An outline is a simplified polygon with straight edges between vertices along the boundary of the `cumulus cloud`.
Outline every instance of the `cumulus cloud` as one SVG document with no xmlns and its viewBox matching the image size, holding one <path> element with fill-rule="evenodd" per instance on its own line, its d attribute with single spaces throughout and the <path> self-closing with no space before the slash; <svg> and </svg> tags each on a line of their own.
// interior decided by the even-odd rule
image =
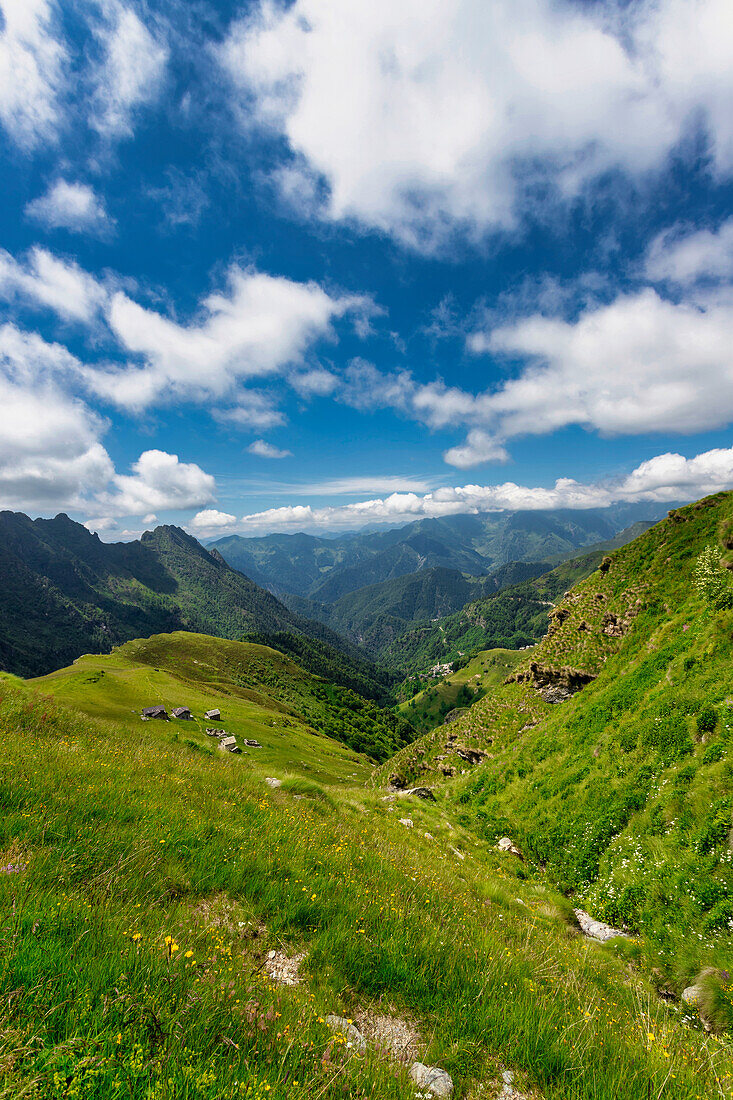
<svg viewBox="0 0 733 1100">
<path fill-rule="evenodd" d="M 579 509 L 605 507 L 620 501 L 648 501 L 661 502 L 695 498 L 733 487 L 733 448 L 708 451 L 689 459 L 679 454 L 663 454 L 644 462 L 625 477 L 598 483 L 584 484 L 569 478 L 559 478 L 551 488 L 522 486 L 512 482 L 490 485 L 473 485 L 440 488 L 424 494 L 394 492 L 386 497 L 351 504 L 316 508 L 309 505 L 294 505 L 271 509 L 243 516 L 241 522 L 243 529 L 253 531 L 285 530 L 326 527 L 356 528 L 370 522 L 407 521 L 420 518 L 508 510 Z"/>
<path fill-rule="evenodd" d="M 668 282 L 683 286 L 689 286 L 700 280 L 729 280 L 733 278 L 733 218 L 729 218 L 716 230 L 685 231 L 683 227 L 675 227 L 660 234 L 650 245 L 645 262 L 645 273 L 652 282 Z"/>
<path fill-rule="evenodd" d="M 333 337 L 332 322 L 347 313 L 363 313 L 371 308 L 370 300 L 355 296 L 333 297 L 314 283 L 301 283 L 233 266 L 229 271 L 227 293 L 212 294 L 203 302 L 200 319 L 185 326 L 135 302 L 120 291 L 112 297 L 108 318 L 110 327 L 123 347 L 144 363 L 90 376 L 90 383 L 100 395 L 124 407 L 139 410 L 161 400 L 200 400 L 230 398 L 240 381 L 277 373 L 301 361 L 308 347 L 316 341 Z"/>
<path fill-rule="evenodd" d="M 103 56 L 96 75 L 92 124 L 104 137 L 117 138 L 132 136 L 134 113 L 144 105 L 156 99 L 162 86 L 169 54 L 167 46 L 155 36 L 132 9 L 110 0 L 103 5 L 107 18 L 96 31 L 103 47 Z"/>
<path fill-rule="evenodd" d="M 46 193 L 28 203 L 25 208 L 25 215 L 49 229 L 62 228 L 72 232 L 80 233 L 105 234 L 111 230 L 114 224 L 107 214 L 104 203 L 91 186 L 77 182 L 70 182 L 60 179 L 51 185 Z"/>
<path fill-rule="evenodd" d="M 0 249 L 0 296 L 10 300 L 18 299 L 52 309 L 63 318 L 91 323 L 107 301 L 107 292 L 103 286 L 75 263 L 59 259 L 43 248 L 33 247 L 23 263 Z"/>
<path fill-rule="evenodd" d="M 218 530 L 227 528 L 236 524 L 236 516 L 231 514 L 214 509 L 206 509 L 199 512 L 193 517 L 188 526 L 199 532 L 206 530 Z"/>
<path fill-rule="evenodd" d="M 55 140 L 61 119 L 60 102 L 64 87 L 63 69 L 67 59 L 65 48 L 54 32 L 51 0 L 0 0 L 0 121 L 11 138 L 25 150 Z"/>
<path fill-rule="evenodd" d="M 416 246 L 429 247 L 458 225 L 475 234 L 515 224 L 524 186 L 541 180 L 552 184 L 559 195 L 575 196 L 603 172 L 617 167 L 637 178 L 660 167 L 693 126 L 701 126 L 708 140 L 714 169 L 723 176 L 733 169 L 733 121 L 728 107 L 733 91 L 733 28 L 727 0 L 644 0 L 632 6 L 558 4 L 548 0 L 404 0 L 353 0 L 346 8 L 329 0 L 298 0 L 286 6 L 264 1 L 232 27 L 218 57 L 232 84 L 243 124 L 251 126 L 253 108 L 260 123 L 283 135 L 293 157 L 280 179 L 321 180 L 327 184 L 323 215 L 337 219 L 350 218 L 387 231 Z M 319 190 L 312 181 L 307 189 L 310 204 Z"/>
<path fill-rule="evenodd" d="M 292 455 L 291 451 L 278 448 L 262 439 L 258 439 L 249 445 L 247 449 L 249 453 L 261 457 L 271 459 L 283 459 Z"/>
<path fill-rule="evenodd" d="M 508 460 L 509 456 L 505 448 L 488 434 L 480 429 L 472 429 L 463 444 L 448 449 L 443 456 L 446 463 L 455 467 L 464 469 L 488 462 L 504 462 Z"/>
<path fill-rule="evenodd" d="M 64 389 L 61 381 L 76 371 L 78 363 L 68 350 L 57 344 L 49 344 L 38 335 L 24 333 L 11 324 L 0 327 L 0 406 L 3 411 L 3 429 L 0 435 L 0 506 L 30 508 L 81 507 L 106 485 L 113 473 L 113 465 L 100 440 L 106 426 L 104 420 Z"/>
<path fill-rule="evenodd" d="M 328 396 L 338 387 L 338 379 L 334 374 L 324 368 L 319 367 L 304 371 L 294 372 L 289 379 L 290 384 L 298 394 L 306 399 L 317 396 Z"/>
<path fill-rule="evenodd" d="M 150 450 L 142 453 L 132 467 L 133 473 L 129 475 L 115 474 L 113 480 L 115 490 L 103 498 L 113 515 L 141 515 L 154 511 L 200 508 L 214 500 L 216 488 L 214 476 L 204 472 L 197 464 L 181 462 L 177 455 L 157 450 Z"/>
</svg>

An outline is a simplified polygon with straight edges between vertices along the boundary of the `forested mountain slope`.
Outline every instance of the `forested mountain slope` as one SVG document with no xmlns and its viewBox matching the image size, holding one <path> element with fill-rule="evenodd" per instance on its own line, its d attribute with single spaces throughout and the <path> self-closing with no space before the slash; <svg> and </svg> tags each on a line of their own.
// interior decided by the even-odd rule
<svg viewBox="0 0 733 1100">
<path fill-rule="evenodd" d="M 101 652 L 131 638 L 182 628 L 233 638 L 252 631 L 301 633 L 349 651 L 349 647 L 324 625 L 303 619 L 179 528 L 161 526 L 134 542 L 107 544 L 63 514 L 51 520 L 32 520 L 22 513 L 0 512 L 0 616 L 4 625 L 0 638 L 0 668 L 23 675 L 37 675 L 68 663 L 85 651 Z"/>
<path fill-rule="evenodd" d="M 280 596 L 287 593 L 329 604 L 358 589 L 412 573 L 439 567 L 478 577 L 512 561 L 538 562 L 557 556 L 570 557 L 579 549 L 613 537 L 620 531 L 638 520 L 656 520 L 667 509 L 652 503 L 613 506 L 606 509 L 487 513 L 418 520 L 400 528 L 328 538 L 304 534 L 275 534 L 258 537 L 226 536 L 212 543 L 230 564 Z"/>
</svg>

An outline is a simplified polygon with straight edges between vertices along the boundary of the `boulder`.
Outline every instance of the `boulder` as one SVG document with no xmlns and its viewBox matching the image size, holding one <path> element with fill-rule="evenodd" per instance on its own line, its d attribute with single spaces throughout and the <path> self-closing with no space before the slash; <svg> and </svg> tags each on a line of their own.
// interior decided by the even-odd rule
<svg viewBox="0 0 733 1100">
<path fill-rule="evenodd" d="M 399 823 L 408 828 L 413 828 L 413 823 L 412 819 L 408 818 L 399 819 Z"/>
<path fill-rule="evenodd" d="M 414 787 L 416 788 L 411 788 L 404 791 L 404 795 L 413 795 L 422 799 L 435 802 L 436 800 L 433 792 L 430 788 L 424 787 Z"/>
<path fill-rule="evenodd" d="M 509 837 L 502 837 L 497 844 L 497 848 L 502 851 L 508 852 L 522 858 L 521 851 L 517 848 Z"/>
<path fill-rule="evenodd" d="M 274 789 L 278 788 L 282 786 L 282 780 L 276 778 L 270 777 L 266 777 L 264 781 L 270 787 Z"/>
<path fill-rule="evenodd" d="M 453 1083 L 449 1074 L 438 1067 L 432 1067 L 416 1062 L 411 1067 L 409 1071 L 410 1077 L 420 1089 L 425 1089 L 437 1097 L 451 1097 L 453 1090 Z"/>
<path fill-rule="evenodd" d="M 256 740 L 252 739 L 245 739 L 244 744 L 249 747 L 262 747 L 261 743 Z"/>
<path fill-rule="evenodd" d="M 587 913 L 579 909 L 575 909 L 574 911 L 583 934 L 590 938 L 603 942 L 619 937 L 628 938 L 628 936 L 622 931 L 593 918 Z"/>
</svg>

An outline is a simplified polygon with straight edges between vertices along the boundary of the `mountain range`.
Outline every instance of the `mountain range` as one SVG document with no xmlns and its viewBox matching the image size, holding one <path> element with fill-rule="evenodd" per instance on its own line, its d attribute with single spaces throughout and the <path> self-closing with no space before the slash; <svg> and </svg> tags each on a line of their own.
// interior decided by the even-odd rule
<svg viewBox="0 0 733 1100">
<path fill-rule="evenodd" d="M 339 538 L 325 538 L 307 534 L 273 534 L 260 537 L 226 536 L 210 543 L 228 563 L 280 597 L 291 596 L 307 597 L 321 604 L 332 604 L 345 595 L 373 584 L 433 568 L 453 570 L 473 576 L 483 576 L 513 561 L 542 562 L 558 556 L 571 557 L 579 549 L 614 537 L 621 530 L 640 520 L 657 520 L 665 514 L 670 504 L 620 504 L 606 509 L 498 512 L 419 520 L 398 528 L 345 535 Z"/>
<path fill-rule="evenodd" d="M 179 527 L 161 526 L 132 542 L 107 544 L 62 513 L 53 519 L 32 520 L 24 514 L 0 511 L 0 617 L 4 625 L 0 641 L 0 668 L 24 676 L 39 675 L 68 664 L 85 651 L 104 652 L 132 638 L 179 630 L 198 631 L 231 639 L 250 633 L 299 635 L 318 643 L 321 663 L 330 652 L 332 676 L 339 665 L 347 680 L 355 678 L 368 695 L 384 691 L 371 676 L 376 671 L 326 625 L 305 619 L 283 605 L 270 593 L 227 564 L 215 550 L 208 550 Z"/>
</svg>

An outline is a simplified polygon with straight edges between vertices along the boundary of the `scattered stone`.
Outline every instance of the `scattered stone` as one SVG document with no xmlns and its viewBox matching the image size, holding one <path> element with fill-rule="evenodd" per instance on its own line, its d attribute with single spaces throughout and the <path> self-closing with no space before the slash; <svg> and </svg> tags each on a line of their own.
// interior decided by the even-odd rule
<svg viewBox="0 0 733 1100">
<path fill-rule="evenodd" d="M 412 819 L 408 818 L 399 819 L 399 823 L 408 828 L 413 828 L 413 823 Z"/>
<path fill-rule="evenodd" d="M 513 1087 L 514 1079 L 514 1074 L 510 1071 L 504 1071 L 502 1074 L 503 1087 L 499 1097 L 505 1100 L 526 1100 L 525 1096 Z"/>
<path fill-rule="evenodd" d="M 521 859 L 522 855 L 520 851 L 509 837 L 503 837 L 498 841 L 497 848 L 502 851 L 508 852 L 517 856 Z"/>
<path fill-rule="evenodd" d="M 331 1014 L 327 1016 L 325 1020 L 326 1024 L 333 1033 L 342 1034 L 347 1038 L 347 1046 L 351 1044 L 355 1048 L 362 1053 L 366 1050 L 366 1040 L 360 1031 L 352 1022 L 345 1018 Z"/>
<path fill-rule="evenodd" d="M 611 939 L 619 937 L 628 938 L 626 933 L 600 921 L 594 919 L 587 913 L 579 909 L 575 909 L 574 911 L 583 934 L 590 938 L 596 939 L 601 942 L 606 942 Z"/>
<path fill-rule="evenodd" d="M 305 958 L 305 953 L 300 953 L 290 957 L 271 949 L 264 964 L 264 968 L 271 980 L 278 984 L 290 986 L 300 984 L 299 968 Z"/>
<path fill-rule="evenodd" d="M 420 1053 L 420 1036 L 415 1026 L 405 1019 L 389 1016 L 370 1016 L 365 1013 L 357 1016 L 356 1023 L 364 1038 L 377 1048 L 403 1064 L 414 1063 Z"/>
<path fill-rule="evenodd" d="M 402 793 L 407 796 L 412 795 L 428 801 L 436 801 L 433 791 L 429 788 L 425 787 L 417 787 L 413 788 L 407 789 Z"/>
<path fill-rule="evenodd" d="M 450 1097 L 453 1091 L 453 1083 L 449 1074 L 440 1068 L 427 1066 L 416 1061 L 409 1070 L 409 1075 L 419 1088 L 429 1090 L 435 1097 Z"/>
<path fill-rule="evenodd" d="M 274 789 L 282 786 L 282 780 L 276 778 L 270 777 L 266 777 L 264 781 L 268 786 Z"/>
</svg>

